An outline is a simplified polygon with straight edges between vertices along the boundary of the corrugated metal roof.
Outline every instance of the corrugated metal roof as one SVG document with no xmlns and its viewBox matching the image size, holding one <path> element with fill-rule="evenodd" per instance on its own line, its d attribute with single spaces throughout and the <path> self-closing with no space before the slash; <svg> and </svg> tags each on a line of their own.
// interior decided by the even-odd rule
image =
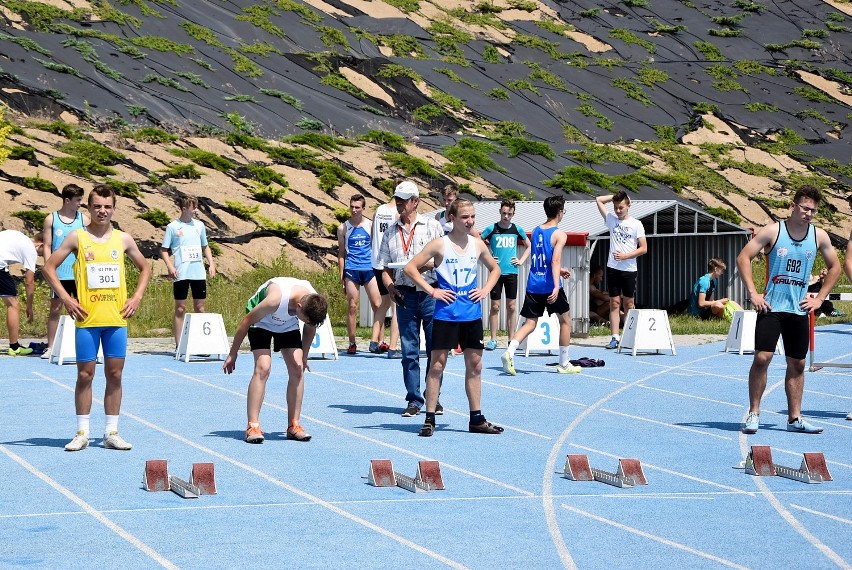
<svg viewBox="0 0 852 570">
<path fill-rule="evenodd" d="M 751 230 L 736 225 L 706 213 L 698 207 L 674 200 L 632 200 L 630 210 L 632 216 L 642 221 L 648 237 L 682 235 L 730 234 L 750 234 Z M 595 200 L 565 201 L 566 214 L 559 226 L 563 231 L 589 233 L 589 239 L 609 239 L 609 232 L 598 210 Z M 546 220 L 542 201 L 517 201 L 513 221 L 526 231 L 530 232 Z M 474 202 L 476 213 L 476 227 L 481 231 L 489 225 L 499 221 L 500 201 Z M 441 209 L 427 213 L 433 215 Z"/>
</svg>

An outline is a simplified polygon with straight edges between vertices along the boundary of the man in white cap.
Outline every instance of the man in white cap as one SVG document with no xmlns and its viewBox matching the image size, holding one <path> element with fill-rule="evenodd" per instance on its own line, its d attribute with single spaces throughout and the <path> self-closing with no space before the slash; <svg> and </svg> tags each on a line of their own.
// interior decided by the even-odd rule
<svg viewBox="0 0 852 570">
<path fill-rule="evenodd" d="M 396 186 L 393 197 L 399 216 L 398 220 L 389 226 L 383 237 L 377 262 L 385 268 L 381 279 L 397 306 L 397 313 L 401 341 L 403 376 L 406 389 L 407 406 L 402 413 L 403 418 L 416 416 L 425 402 L 421 389 L 419 354 L 421 324 L 424 332 L 427 358 L 426 370 L 429 370 L 432 345 L 432 325 L 435 300 L 424 291 L 416 287 L 413 281 L 400 270 L 403 265 L 423 249 L 431 240 L 443 236 L 444 232 L 439 222 L 432 218 L 417 213 L 419 202 L 419 192 L 415 183 L 407 179 Z M 438 282 L 431 262 L 421 268 L 424 279 L 432 285 Z M 435 411 L 439 416 L 444 411 L 439 402 Z"/>
</svg>

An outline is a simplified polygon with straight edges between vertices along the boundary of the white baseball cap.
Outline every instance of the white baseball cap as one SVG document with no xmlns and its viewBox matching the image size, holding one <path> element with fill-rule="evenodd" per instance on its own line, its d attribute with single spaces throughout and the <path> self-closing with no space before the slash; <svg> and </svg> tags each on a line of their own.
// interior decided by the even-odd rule
<svg viewBox="0 0 852 570">
<path fill-rule="evenodd" d="M 419 191 L 415 183 L 409 180 L 405 180 L 396 186 L 392 197 L 407 200 L 412 198 L 419 197 Z"/>
</svg>

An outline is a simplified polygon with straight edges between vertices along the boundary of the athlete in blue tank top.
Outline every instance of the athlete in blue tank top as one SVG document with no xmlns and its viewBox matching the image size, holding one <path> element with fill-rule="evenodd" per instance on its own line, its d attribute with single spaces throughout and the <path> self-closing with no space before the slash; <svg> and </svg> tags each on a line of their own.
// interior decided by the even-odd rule
<svg viewBox="0 0 852 570">
<path fill-rule="evenodd" d="M 787 365 L 784 385 L 787 398 L 787 431 L 802 433 L 821 433 L 822 428 L 805 421 L 801 416 L 805 361 L 809 347 L 810 325 L 808 314 L 822 305 L 839 276 L 841 268 L 836 254 L 827 233 L 811 224 L 822 198 L 821 190 L 812 186 L 804 186 L 795 191 L 789 219 L 766 226 L 743 248 L 737 258 L 737 266 L 753 307 L 758 313 L 754 336 L 754 357 L 749 374 L 749 410 L 741 430 L 746 434 L 756 434 L 760 425 L 760 405 L 767 383 L 767 372 L 780 336 L 783 340 Z M 818 252 L 822 255 L 827 272 L 820 289 L 814 298 L 805 295 L 813 263 Z M 767 256 L 769 273 L 765 291 L 758 294 L 752 274 L 752 262 L 761 252 Z"/>
<path fill-rule="evenodd" d="M 554 278 L 551 264 L 554 250 L 552 242 L 553 233 L 559 229 L 555 227 L 543 228 L 539 226 L 533 230 L 531 242 L 532 251 L 530 256 L 531 262 L 526 291 L 530 293 L 549 294 L 554 290 Z M 560 277 L 558 286 L 562 288 L 562 281 Z"/>
</svg>

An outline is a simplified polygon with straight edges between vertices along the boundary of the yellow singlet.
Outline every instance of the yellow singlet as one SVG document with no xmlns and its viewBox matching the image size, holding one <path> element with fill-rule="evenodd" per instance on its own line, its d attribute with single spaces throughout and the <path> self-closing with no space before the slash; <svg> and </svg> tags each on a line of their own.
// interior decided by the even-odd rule
<svg viewBox="0 0 852 570">
<path fill-rule="evenodd" d="M 124 251 L 121 231 L 114 228 L 107 242 L 95 242 L 85 229 L 76 230 L 78 238 L 78 247 L 74 270 L 79 302 L 89 315 L 83 320 L 76 323 L 77 328 L 127 326 L 127 321 L 121 316 L 120 311 L 125 305 L 127 297 L 124 262 Z"/>
</svg>

